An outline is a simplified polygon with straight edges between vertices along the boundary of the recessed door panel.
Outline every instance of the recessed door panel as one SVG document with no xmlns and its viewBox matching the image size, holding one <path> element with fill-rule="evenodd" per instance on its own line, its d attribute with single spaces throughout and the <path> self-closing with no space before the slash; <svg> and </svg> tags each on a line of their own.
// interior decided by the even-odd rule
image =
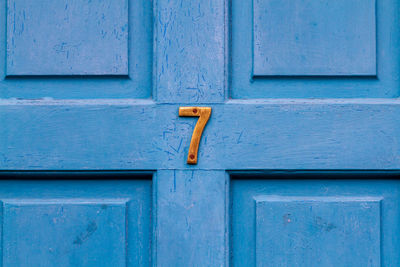
<svg viewBox="0 0 400 267">
<path fill-rule="evenodd" d="M 128 0 L 87 1 L 83 0 L 74 1 L 58 0 L 43 0 L 38 3 L 27 0 L 9 0 L 7 7 L 7 75 L 128 75 Z M 46 13 L 46 20 L 38 19 Z"/>
<path fill-rule="evenodd" d="M 393 237 L 400 235 L 399 220 L 400 190 L 400 182 L 395 180 L 268 180 L 268 177 L 257 179 L 246 178 L 242 179 L 233 178 L 231 186 L 231 205 L 232 233 L 231 237 L 233 266 L 396 266 L 400 263 L 397 254 L 400 243 Z"/>
<path fill-rule="evenodd" d="M 361 198 L 336 196 L 332 197 L 310 197 L 304 196 L 292 197 L 263 195 L 254 198 L 256 209 L 256 266 L 264 266 L 268 262 L 269 266 L 339 266 L 343 265 L 350 266 L 380 266 L 380 213 L 380 198 L 362 197 Z M 354 256 L 351 258 L 349 252 Z"/>
<path fill-rule="evenodd" d="M 283 75 L 324 76 L 343 76 L 350 75 L 359 76 L 376 74 L 376 37 L 375 0 L 338 0 L 334 1 L 324 0 L 254 0 L 253 5 L 254 18 L 253 33 L 253 75 L 258 76 Z"/>
<path fill-rule="evenodd" d="M 231 76 L 230 97 L 237 99 L 262 98 L 393 98 L 399 96 L 399 57 L 400 31 L 397 24 L 399 17 L 399 0 L 338 0 L 334 1 L 324 0 L 254 0 L 250 1 L 232 0 L 231 10 Z"/>
<path fill-rule="evenodd" d="M 0 24 L 0 51 L 5 55 L 0 68 L 0 98 L 36 99 L 41 98 L 70 99 L 130 98 L 150 98 L 152 94 L 152 84 L 153 18 L 153 10 L 152 1 L 142 0 L 138 1 L 126 0 L 89 0 L 42 0 L 38 1 L 20 0 L 6 0 L 0 6 L 0 19 L 5 22 Z"/>
<path fill-rule="evenodd" d="M 2 242 L 3 266 L 102 266 L 106 267 L 113 266 L 149 266 L 151 258 L 151 202 L 152 197 L 151 180 L 144 177 L 137 180 L 49 180 L 32 180 L 0 181 L 0 199 L 2 206 L 1 218 L 2 226 Z"/>
</svg>

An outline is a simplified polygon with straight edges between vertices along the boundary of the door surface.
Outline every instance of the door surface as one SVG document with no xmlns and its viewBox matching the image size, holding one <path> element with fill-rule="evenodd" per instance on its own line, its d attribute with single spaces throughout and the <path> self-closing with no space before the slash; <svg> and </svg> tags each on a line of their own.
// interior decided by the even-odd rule
<svg viewBox="0 0 400 267">
<path fill-rule="evenodd" d="M 0 66 L 0 224 L 2 266 L 342 266 L 400 266 L 400 210 L 400 183 L 397 179 L 400 166 L 400 103 L 398 99 L 400 86 L 400 8 L 398 0 L 201 0 L 5 0 L 0 2 L 0 48 L 4 56 Z M 179 117 L 179 107 L 210 107 L 212 112 L 201 138 L 197 164 L 187 164 L 190 141 L 198 117 Z"/>
</svg>

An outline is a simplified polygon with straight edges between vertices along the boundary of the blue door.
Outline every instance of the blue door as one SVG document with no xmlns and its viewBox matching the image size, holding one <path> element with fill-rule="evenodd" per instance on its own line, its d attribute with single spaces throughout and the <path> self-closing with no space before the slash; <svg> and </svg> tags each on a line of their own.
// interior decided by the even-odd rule
<svg viewBox="0 0 400 267">
<path fill-rule="evenodd" d="M 204 0 L 200 1 L 174 0 L 7 0 L 0 3 L 0 48 L 4 55 L 0 69 L 0 250 L 3 266 L 304 266 L 400 266 L 400 184 L 398 171 L 400 167 L 400 59 L 399 0 Z"/>
</svg>

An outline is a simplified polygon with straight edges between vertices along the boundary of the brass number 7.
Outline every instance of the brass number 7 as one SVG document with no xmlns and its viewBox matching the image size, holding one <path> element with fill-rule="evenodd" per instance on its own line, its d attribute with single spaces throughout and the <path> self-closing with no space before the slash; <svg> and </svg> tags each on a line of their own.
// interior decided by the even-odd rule
<svg viewBox="0 0 400 267">
<path fill-rule="evenodd" d="M 211 113 L 211 107 L 179 107 L 179 116 L 184 117 L 199 117 L 194 129 L 191 140 L 187 161 L 188 164 L 197 164 L 198 152 L 199 145 L 203 131 L 210 117 Z"/>
</svg>

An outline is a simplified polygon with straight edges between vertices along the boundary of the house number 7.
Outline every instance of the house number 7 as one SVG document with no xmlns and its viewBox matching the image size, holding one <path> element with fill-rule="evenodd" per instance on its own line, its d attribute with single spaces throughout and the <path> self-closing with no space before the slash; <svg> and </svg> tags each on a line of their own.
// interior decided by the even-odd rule
<svg viewBox="0 0 400 267">
<path fill-rule="evenodd" d="M 211 107 L 179 107 L 179 116 L 184 117 L 199 117 L 194 129 L 191 140 L 189 150 L 187 161 L 188 164 L 197 164 L 198 155 L 198 151 L 199 145 L 203 131 L 210 117 L 211 113 Z"/>
</svg>

